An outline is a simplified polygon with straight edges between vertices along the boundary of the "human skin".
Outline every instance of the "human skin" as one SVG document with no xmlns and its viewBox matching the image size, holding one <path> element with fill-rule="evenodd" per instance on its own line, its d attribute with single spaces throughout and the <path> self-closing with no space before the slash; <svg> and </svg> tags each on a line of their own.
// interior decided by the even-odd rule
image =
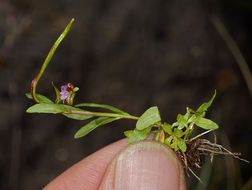
<svg viewBox="0 0 252 190">
<path fill-rule="evenodd" d="M 126 190 L 130 189 L 145 190 L 185 190 L 186 188 L 183 168 L 180 161 L 174 152 L 163 144 L 152 141 L 143 141 L 129 145 L 127 143 L 127 139 L 123 139 L 105 147 L 85 158 L 68 169 L 46 186 L 43 190 L 55 190 L 53 189 L 62 190 L 76 189 L 85 190 Z"/>
</svg>

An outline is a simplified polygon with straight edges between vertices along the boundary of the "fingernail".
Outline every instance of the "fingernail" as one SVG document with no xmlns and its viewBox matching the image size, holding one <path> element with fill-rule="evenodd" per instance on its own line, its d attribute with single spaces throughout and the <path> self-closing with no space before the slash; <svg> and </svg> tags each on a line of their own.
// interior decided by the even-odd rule
<svg viewBox="0 0 252 190">
<path fill-rule="evenodd" d="M 111 165 L 109 171 L 113 176 L 111 181 L 110 179 L 110 183 L 113 184 L 112 189 L 119 190 L 130 190 L 134 189 L 141 190 L 155 190 L 170 189 L 174 190 L 181 189 L 180 187 L 182 183 L 183 178 L 181 178 L 181 166 L 174 152 L 162 144 L 151 141 L 143 141 L 128 146 L 125 150 L 121 152 Z M 111 174 L 106 174 L 107 176 Z"/>
</svg>

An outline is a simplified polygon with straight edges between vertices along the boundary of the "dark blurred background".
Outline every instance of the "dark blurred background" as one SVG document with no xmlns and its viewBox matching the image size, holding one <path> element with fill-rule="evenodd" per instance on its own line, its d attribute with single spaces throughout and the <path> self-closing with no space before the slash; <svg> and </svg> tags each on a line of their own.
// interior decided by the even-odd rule
<svg viewBox="0 0 252 190">
<path fill-rule="evenodd" d="M 69 34 L 60 46 L 38 85 L 39 92 L 54 99 L 54 92 L 51 84 L 52 80 L 58 87 L 68 81 L 81 88 L 74 102 L 93 102 L 113 105 L 137 116 L 141 115 L 149 106 L 158 105 L 164 121 L 174 122 L 178 113 L 184 113 L 186 106 L 196 109 L 201 103 L 209 99 L 217 88 L 217 97 L 207 116 L 217 122 L 221 128 L 217 131 L 218 142 L 235 152 L 241 152 L 244 158 L 252 161 L 252 101 L 246 82 L 240 68 L 227 45 L 211 21 L 210 15 L 216 15 L 223 23 L 238 46 L 251 69 L 252 2 L 248 0 L 190 0 L 90 0 L 45 0 L 41 1 L 21 0 L 0 0 L 0 168 L 0 189 L 40 189 L 51 180 L 75 163 L 104 146 L 124 137 L 123 131 L 134 128 L 135 121 L 119 121 L 100 128 L 78 141 L 73 138 L 76 131 L 86 123 L 67 119 L 60 115 L 28 114 L 24 111 L 34 103 L 23 95 L 29 91 L 31 81 L 38 70 L 52 45 L 72 17 L 76 19 Z M 252 181 L 252 169 L 251 165 L 229 157 L 218 156 L 212 165 L 208 164 L 199 173 L 206 186 L 198 184 L 193 175 L 187 180 L 191 189 L 250 189 Z"/>
</svg>

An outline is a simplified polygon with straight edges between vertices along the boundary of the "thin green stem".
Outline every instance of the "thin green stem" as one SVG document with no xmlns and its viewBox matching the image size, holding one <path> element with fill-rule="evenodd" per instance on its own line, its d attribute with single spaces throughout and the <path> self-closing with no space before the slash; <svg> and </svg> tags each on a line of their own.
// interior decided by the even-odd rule
<svg viewBox="0 0 252 190">
<path fill-rule="evenodd" d="M 192 123 L 190 123 L 189 127 L 187 127 L 184 133 L 185 134 L 184 139 L 184 140 L 188 140 L 187 139 L 190 133 L 190 131 L 192 131 L 194 123 L 193 121 Z"/>
<path fill-rule="evenodd" d="M 58 38 L 54 44 L 51 48 L 42 66 L 37 74 L 33 80 L 32 79 L 31 86 L 31 94 L 34 100 L 38 103 L 40 103 L 39 99 L 36 96 L 36 87 L 38 82 L 45 70 L 54 54 L 54 53 L 61 42 L 65 37 L 70 29 L 73 22 L 74 22 L 74 17 L 69 23 L 63 32 Z"/>
<path fill-rule="evenodd" d="M 66 111 L 65 113 L 73 114 L 88 115 L 102 117 L 112 117 L 126 119 L 134 120 L 138 120 L 139 118 L 135 116 L 128 115 L 124 115 L 111 113 L 95 112 L 90 112 L 84 111 L 86 112 L 80 111 L 74 111 L 70 110 L 72 111 Z"/>
</svg>

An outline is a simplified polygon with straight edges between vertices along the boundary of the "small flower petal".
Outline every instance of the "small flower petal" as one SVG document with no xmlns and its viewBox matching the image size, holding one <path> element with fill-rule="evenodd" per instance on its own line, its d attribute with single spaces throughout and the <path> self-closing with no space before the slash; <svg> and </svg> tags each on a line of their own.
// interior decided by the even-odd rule
<svg viewBox="0 0 252 190">
<path fill-rule="evenodd" d="M 63 92 L 67 91 L 67 89 L 66 85 L 62 85 L 61 88 L 61 92 Z"/>
<path fill-rule="evenodd" d="M 60 99 L 64 101 L 65 99 L 69 105 L 71 105 L 73 101 L 72 99 L 73 99 L 75 93 L 74 90 L 74 88 L 77 92 L 78 88 L 76 90 L 74 87 L 71 83 L 67 83 L 66 85 L 62 85 L 61 88 L 61 92 L 59 93 L 60 95 Z"/>
</svg>

